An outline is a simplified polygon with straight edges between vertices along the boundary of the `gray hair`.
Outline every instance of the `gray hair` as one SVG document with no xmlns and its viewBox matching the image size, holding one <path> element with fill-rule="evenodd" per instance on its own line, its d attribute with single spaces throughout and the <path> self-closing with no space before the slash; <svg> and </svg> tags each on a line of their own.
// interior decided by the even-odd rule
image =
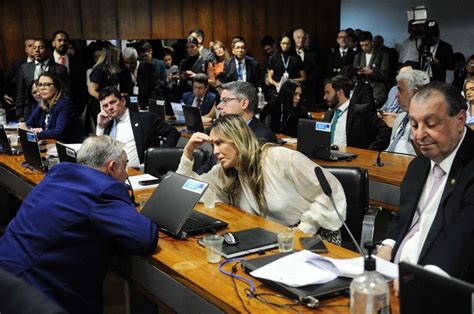
<svg viewBox="0 0 474 314">
<path fill-rule="evenodd" d="M 77 154 L 77 162 L 96 169 L 100 168 L 105 165 L 109 161 L 114 161 L 121 165 L 125 152 L 123 149 L 123 144 L 116 140 L 106 135 L 100 136 L 95 136 L 87 138 L 83 143 Z"/>
<path fill-rule="evenodd" d="M 232 93 L 240 100 L 245 99 L 249 99 L 249 110 L 254 114 L 257 112 L 258 106 L 257 90 L 251 83 L 242 81 L 234 81 L 222 85 L 222 90 L 227 90 Z"/>
<path fill-rule="evenodd" d="M 407 70 L 409 71 L 404 71 L 399 73 L 396 78 L 397 81 L 403 79 L 407 82 L 406 83 L 407 88 L 411 91 L 415 91 L 428 84 L 430 81 L 429 75 L 425 71 L 415 70 Z"/>
<path fill-rule="evenodd" d="M 133 57 L 133 58 L 138 59 L 138 54 L 136 49 L 132 47 L 128 47 L 124 49 L 122 53 L 123 59 L 129 59 Z"/>
</svg>

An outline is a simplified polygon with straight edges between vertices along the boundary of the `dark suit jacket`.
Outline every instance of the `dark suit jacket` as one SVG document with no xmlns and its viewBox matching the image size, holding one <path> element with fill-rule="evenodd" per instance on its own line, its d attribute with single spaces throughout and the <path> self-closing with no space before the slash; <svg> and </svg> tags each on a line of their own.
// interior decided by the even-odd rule
<svg viewBox="0 0 474 314">
<path fill-rule="evenodd" d="M 434 80 L 446 82 L 446 71 L 449 70 L 454 71 L 454 65 L 453 50 L 451 45 L 441 40 L 440 39 L 438 45 L 435 57 L 441 62 L 437 65 L 433 64 L 431 65 L 433 75 L 432 80 Z"/>
<path fill-rule="evenodd" d="M 375 111 L 375 105 L 373 95 L 373 91 L 372 86 L 363 80 L 359 80 L 356 85 L 353 91 L 351 99 L 351 103 L 356 104 L 369 104 Z"/>
<path fill-rule="evenodd" d="M 150 112 L 137 112 L 129 110 L 130 118 L 131 123 L 138 155 L 141 164 L 144 162 L 144 152 L 149 148 L 154 146 L 171 147 L 175 147 L 180 137 L 180 133 L 176 129 L 157 117 L 156 115 Z M 111 120 L 105 128 L 104 133 L 105 135 L 109 135 L 114 122 Z"/>
<path fill-rule="evenodd" d="M 139 65 L 137 75 L 137 83 L 139 90 L 138 98 L 138 102 L 141 108 L 146 108 L 148 105 L 148 101 L 150 98 L 155 99 L 160 99 L 163 97 L 160 90 L 160 78 L 153 65 L 153 64 L 146 62 L 140 62 Z M 133 95 L 133 90 L 134 84 L 131 77 L 129 70 L 125 69 L 119 73 L 119 78 L 120 90 L 122 93 L 126 93 L 130 96 Z"/>
<path fill-rule="evenodd" d="M 391 130 L 382 119 L 378 118 L 375 111 L 368 105 L 358 105 L 351 103 L 348 108 L 347 117 L 346 128 L 347 146 L 367 149 L 379 151 L 386 149 L 389 146 Z M 324 121 L 331 122 L 334 114 L 334 110 L 329 110 L 324 117 Z"/>
<path fill-rule="evenodd" d="M 76 56 L 68 55 L 69 61 L 69 73 L 70 87 L 70 97 L 72 101 L 76 107 L 78 111 L 79 115 L 83 112 L 88 100 L 89 95 L 87 90 L 86 79 L 86 70 L 81 60 Z"/>
<path fill-rule="evenodd" d="M 246 56 L 245 59 L 246 77 L 246 81 L 253 84 L 256 88 L 259 87 L 263 88 L 264 82 L 263 76 L 258 63 L 256 60 L 250 57 Z M 237 67 L 236 63 L 236 59 L 237 58 L 233 57 L 229 60 L 225 61 L 224 66 L 224 71 L 227 71 L 229 74 L 229 79 L 233 81 L 237 81 L 238 79 Z"/>
<path fill-rule="evenodd" d="M 216 105 L 216 101 L 217 95 L 209 91 L 207 91 L 204 97 L 201 102 L 200 109 L 201 111 L 201 115 L 205 115 L 209 113 L 214 105 Z M 181 103 L 182 102 L 188 106 L 192 106 L 195 96 L 193 92 L 187 92 L 182 95 Z"/>
<path fill-rule="evenodd" d="M 332 48 L 328 58 L 327 71 L 327 77 L 332 77 L 338 75 L 342 68 L 346 66 L 350 66 L 353 65 L 354 57 L 355 57 L 355 53 L 352 49 L 348 49 L 346 55 L 342 59 L 340 52 L 339 47 L 337 48 Z"/>
<path fill-rule="evenodd" d="M 17 81 L 17 96 L 15 102 L 15 104 L 17 107 L 16 111 L 17 117 L 23 117 L 25 112 L 29 109 L 24 107 L 27 103 L 33 103 L 31 95 L 31 88 L 34 78 L 35 62 L 29 62 L 31 63 L 26 63 L 21 66 Z M 50 59 L 47 72 L 55 74 L 59 77 L 64 91 L 66 95 L 70 96 L 70 88 L 69 79 L 66 67 L 62 65 L 58 64 L 51 60 Z"/>
<path fill-rule="evenodd" d="M 369 64 L 366 64 L 365 52 L 360 52 L 355 56 L 353 65 L 355 68 L 360 67 L 368 67 L 373 70 L 373 74 L 367 77 L 368 82 L 369 82 L 373 89 L 374 99 L 380 106 L 384 104 L 387 96 L 386 89 L 389 73 L 389 57 L 388 53 L 382 51 L 378 51 L 374 50 L 371 58 Z"/>
<path fill-rule="evenodd" d="M 422 248 L 418 262 L 422 265 L 432 264 L 441 268 L 450 275 L 473 283 L 474 279 L 474 167 L 474 133 L 467 127 L 467 133 L 456 155 L 449 174 L 435 218 Z M 401 242 L 409 229 L 427 177 L 430 169 L 430 160 L 423 156 L 419 156 L 411 162 L 401 185 L 399 220 L 391 220 L 386 237 L 397 240 L 396 244 L 392 252 L 394 257 Z"/>
</svg>

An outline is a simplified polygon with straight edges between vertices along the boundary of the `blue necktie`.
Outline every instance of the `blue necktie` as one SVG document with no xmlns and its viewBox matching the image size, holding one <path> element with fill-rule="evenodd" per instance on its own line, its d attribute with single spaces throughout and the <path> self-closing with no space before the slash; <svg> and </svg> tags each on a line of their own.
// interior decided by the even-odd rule
<svg viewBox="0 0 474 314">
<path fill-rule="evenodd" d="M 113 124 L 110 132 L 110 136 L 111 138 L 116 139 L 117 133 L 117 129 L 118 119 L 114 119 L 113 122 Z"/>
<path fill-rule="evenodd" d="M 409 120 L 408 113 L 403 120 L 397 132 L 397 133 L 387 149 L 387 151 L 392 152 L 394 152 L 396 146 L 399 141 L 404 134 L 405 132 L 405 130 Z"/>
</svg>

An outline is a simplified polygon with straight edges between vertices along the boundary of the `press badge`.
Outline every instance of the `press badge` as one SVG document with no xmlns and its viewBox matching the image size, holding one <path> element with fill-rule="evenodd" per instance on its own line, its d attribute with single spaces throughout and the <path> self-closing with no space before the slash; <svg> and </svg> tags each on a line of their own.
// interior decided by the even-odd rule
<svg viewBox="0 0 474 314">
<path fill-rule="evenodd" d="M 195 193 L 200 194 L 204 191 L 207 185 L 206 183 L 191 179 L 188 179 L 184 184 L 182 188 L 182 189 L 190 191 Z"/>
<path fill-rule="evenodd" d="M 325 122 L 316 122 L 315 126 L 315 130 L 319 131 L 330 132 L 331 132 L 331 123 Z"/>
<path fill-rule="evenodd" d="M 136 84 L 134 87 L 133 85 L 133 94 L 135 95 L 139 95 L 139 88 Z"/>
</svg>

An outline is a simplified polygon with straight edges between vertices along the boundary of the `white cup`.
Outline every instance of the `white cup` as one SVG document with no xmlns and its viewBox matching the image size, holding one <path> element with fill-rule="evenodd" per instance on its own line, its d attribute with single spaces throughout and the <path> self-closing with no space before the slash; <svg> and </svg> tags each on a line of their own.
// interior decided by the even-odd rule
<svg viewBox="0 0 474 314">
<path fill-rule="evenodd" d="M 204 235 L 203 242 L 206 248 L 207 254 L 207 261 L 210 263 L 219 263 L 221 259 L 222 249 L 224 239 L 223 237 L 219 235 L 210 234 L 205 236 Z"/>
<path fill-rule="evenodd" d="M 203 203 L 204 203 L 204 207 L 208 209 L 212 209 L 215 208 L 216 196 L 215 192 L 213 190 L 209 189 L 208 189 L 202 197 Z"/>
<path fill-rule="evenodd" d="M 8 137 L 9 141 L 11 146 L 17 146 L 18 144 L 18 134 L 16 133 L 12 133 L 14 134 L 9 134 Z"/>
<path fill-rule="evenodd" d="M 279 250 L 281 252 L 289 252 L 293 251 L 293 246 L 295 230 L 291 228 L 286 228 L 281 230 L 277 234 Z"/>
</svg>

